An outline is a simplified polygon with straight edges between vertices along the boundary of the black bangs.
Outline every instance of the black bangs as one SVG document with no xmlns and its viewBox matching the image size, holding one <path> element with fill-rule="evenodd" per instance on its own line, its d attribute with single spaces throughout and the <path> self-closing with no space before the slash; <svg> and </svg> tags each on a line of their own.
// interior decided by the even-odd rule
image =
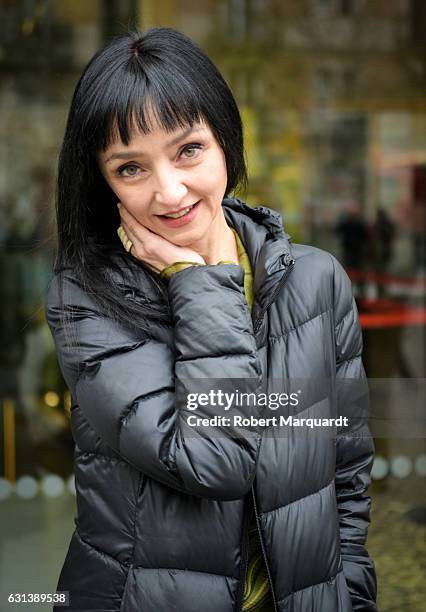
<svg viewBox="0 0 426 612">
<path fill-rule="evenodd" d="M 98 100 L 94 107 L 95 113 L 87 121 L 88 132 L 93 135 L 93 153 L 105 150 L 118 139 L 128 146 L 133 131 L 139 131 L 146 134 L 152 131 L 154 127 L 161 127 L 168 133 L 204 120 L 203 114 L 195 88 L 185 80 L 176 79 L 176 75 L 159 66 L 152 66 L 150 71 L 156 73 L 151 80 L 142 68 L 132 74 L 128 71 L 117 72 L 100 95 L 105 100 Z"/>
<path fill-rule="evenodd" d="M 105 53 L 103 59 L 96 56 L 82 77 L 76 93 L 78 107 L 84 118 L 80 123 L 83 130 L 81 135 L 93 154 L 104 151 L 113 143 L 120 139 L 127 146 L 132 132 L 138 130 L 145 134 L 151 132 L 154 126 L 163 128 L 168 133 L 209 119 L 209 105 L 203 105 L 203 90 L 210 89 L 210 96 L 212 91 L 201 68 L 191 70 L 188 61 L 184 62 L 167 50 L 167 61 L 149 49 L 144 49 L 139 39 L 134 44 L 124 61 L 122 52 L 119 61 Z M 91 95 L 84 100 L 81 94 L 87 94 L 87 81 L 91 81 Z M 99 64 L 103 61 L 109 66 L 104 69 Z"/>
</svg>

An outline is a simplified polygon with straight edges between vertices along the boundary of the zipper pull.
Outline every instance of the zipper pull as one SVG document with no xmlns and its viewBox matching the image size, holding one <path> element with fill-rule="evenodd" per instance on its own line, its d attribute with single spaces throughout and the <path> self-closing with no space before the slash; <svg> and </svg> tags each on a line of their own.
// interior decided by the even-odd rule
<svg viewBox="0 0 426 612">
<path fill-rule="evenodd" d="M 294 264 L 295 262 L 295 261 L 290 254 L 290 253 L 286 252 L 282 257 L 282 261 L 286 267 Z"/>
</svg>

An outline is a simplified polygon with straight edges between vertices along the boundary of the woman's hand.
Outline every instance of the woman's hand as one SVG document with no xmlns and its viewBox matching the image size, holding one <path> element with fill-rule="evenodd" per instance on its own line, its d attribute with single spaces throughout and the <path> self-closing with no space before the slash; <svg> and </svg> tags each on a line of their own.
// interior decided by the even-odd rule
<svg viewBox="0 0 426 612">
<path fill-rule="evenodd" d="M 142 261 L 152 268 L 155 272 L 160 272 L 168 266 L 178 261 L 188 261 L 205 264 L 204 259 L 197 253 L 193 250 L 175 245 L 142 225 L 137 220 L 121 203 L 118 207 L 121 219 L 121 224 L 132 243 L 130 251 L 133 256 Z"/>
</svg>

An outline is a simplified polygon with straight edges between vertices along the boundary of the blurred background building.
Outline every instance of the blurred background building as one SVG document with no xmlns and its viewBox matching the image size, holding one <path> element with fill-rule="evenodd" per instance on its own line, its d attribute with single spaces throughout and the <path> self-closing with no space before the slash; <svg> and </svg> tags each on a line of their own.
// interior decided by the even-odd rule
<svg viewBox="0 0 426 612">
<path fill-rule="evenodd" d="M 55 251 L 54 196 L 57 158 L 73 89 L 85 64 L 100 46 L 129 27 L 172 26 L 192 37 L 216 63 L 235 93 L 244 121 L 250 185 L 246 199 L 249 204 L 270 206 L 282 212 L 286 231 L 298 242 L 313 244 L 336 254 L 351 275 L 363 329 L 365 367 L 372 384 L 380 415 L 394 416 L 394 427 L 375 429 L 377 456 L 373 472 L 373 521 L 367 544 L 377 563 L 380 611 L 422 611 L 426 595 L 420 569 L 425 550 L 426 460 L 423 412 L 416 421 L 409 409 L 423 405 L 425 368 L 426 86 L 426 1 L 418 0 L 1 0 L 0 5 L 0 332 L 0 506 L 2 549 L 0 560 L 0 592 L 53 592 L 73 527 L 75 503 L 72 473 L 72 444 L 68 415 L 70 398 L 57 364 L 53 343 L 44 319 L 43 300 L 52 272 Z"/>
</svg>

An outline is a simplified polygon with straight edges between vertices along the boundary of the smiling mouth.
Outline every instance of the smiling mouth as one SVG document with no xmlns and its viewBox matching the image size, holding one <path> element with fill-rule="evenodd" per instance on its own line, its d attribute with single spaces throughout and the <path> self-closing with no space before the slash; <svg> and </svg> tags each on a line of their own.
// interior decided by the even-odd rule
<svg viewBox="0 0 426 612">
<path fill-rule="evenodd" d="M 182 217 L 189 213 L 189 211 L 199 202 L 197 202 L 192 205 L 186 208 L 179 211 L 179 212 L 160 215 L 158 216 L 175 219 Z"/>
</svg>

